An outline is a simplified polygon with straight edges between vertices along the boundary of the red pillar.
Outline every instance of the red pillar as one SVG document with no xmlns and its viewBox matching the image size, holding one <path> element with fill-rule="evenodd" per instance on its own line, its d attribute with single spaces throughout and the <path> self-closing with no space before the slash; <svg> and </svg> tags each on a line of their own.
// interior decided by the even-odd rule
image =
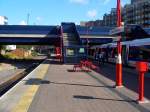
<svg viewBox="0 0 150 112">
<path fill-rule="evenodd" d="M 119 39 L 117 43 L 117 48 L 118 54 L 116 62 L 116 87 L 122 87 L 122 64 L 121 53 L 122 49 L 120 48 L 122 48 L 121 43 L 121 35 L 118 37 Z M 117 26 L 120 27 L 121 27 L 121 4 L 120 0 L 117 0 Z"/>
<path fill-rule="evenodd" d="M 139 102 L 144 102 L 144 72 L 140 72 L 139 77 Z"/>
<path fill-rule="evenodd" d="M 141 62 L 137 62 L 136 67 L 136 68 L 139 73 L 139 92 L 138 90 L 139 94 L 138 103 L 148 103 L 148 101 L 144 99 L 144 75 L 148 70 L 148 63 L 146 62 L 139 61 Z"/>
<path fill-rule="evenodd" d="M 117 0 L 117 26 L 120 27 L 121 25 L 121 0 Z"/>
<path fill-rule="evenodd" d="M 56 47 L 55 50 L 56 58 L 59 59 L 61 58 L 61 48 L 60 47 Z"/>
</svg>

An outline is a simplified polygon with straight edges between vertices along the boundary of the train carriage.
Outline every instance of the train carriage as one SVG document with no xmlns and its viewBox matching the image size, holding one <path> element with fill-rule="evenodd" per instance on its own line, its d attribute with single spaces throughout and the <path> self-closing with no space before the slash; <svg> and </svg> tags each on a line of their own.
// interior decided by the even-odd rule
<svg viewBox="0 0 150 112">
<path fill-rule="evenodd" d="M 123 64 L 128 66 L 135 67 L 135 65 L 137 61 L 145 61 L 149 63 L 149 70 L 150 68 L 150 38 L 146 38 L 148 39 L 138 39 L 131 41 L 122 42 L 121 45 L 122 43 L 122 60 Z M 100 51 L 104 51 L 107 55 L 108 53 L 108 62 L 116 63 L 114 62 L 116 62 L 117 50 L 117 43 L 110 43 L 108 44 L 100 45 L 91 47 L 92 50 L 95 51 L 95 54 L 101 52 Z M 92 56 L 92 59 L 95 59 L 95 55 L 90 55 L 91 58 Z M 98 51 L 99 51 L 100 52 L 96 52 Z M 98 48 L 99 50 L 97 50 Z"/>
</svg>

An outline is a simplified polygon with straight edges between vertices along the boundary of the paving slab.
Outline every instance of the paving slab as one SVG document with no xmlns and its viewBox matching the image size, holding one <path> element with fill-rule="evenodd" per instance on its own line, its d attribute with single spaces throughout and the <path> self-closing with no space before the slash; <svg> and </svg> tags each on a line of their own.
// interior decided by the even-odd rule
<svg viewBox="0 0 150 112">
<path fill-rule="evenodd" d="M 34 96 L 40 85 L 39 84 L 46 73 L 49 65 L 47 62 L 48 61 L 45 61 L 41 64 L 28 75 L 24 78 L 17 84 L 12 88 L 5 94 L 1 97 L 0 98 L 0 112 L 25 112 L 27 111 Z"/>
<path fill-rule="evenodd" d="M 140 105 L 136 103 L 137 95 L 137 93 L 133 91 L 128 89 L 125 87 L 120 89 L 116 89 L 114 88 L 115 82 L 112 80 L 104 76 L 104 75 L 93 71 L 88 73 L 82 72 L 73 72 L 71 71 L 73 67 L 72 65 L 67 65 L 51 64 L 45 77 L 42 81 L 44 83 L 41 83 L 39 88 L 30 106 L 28 112 L 150 112 L 150 104 L 144 104 Z"/>
</svg>

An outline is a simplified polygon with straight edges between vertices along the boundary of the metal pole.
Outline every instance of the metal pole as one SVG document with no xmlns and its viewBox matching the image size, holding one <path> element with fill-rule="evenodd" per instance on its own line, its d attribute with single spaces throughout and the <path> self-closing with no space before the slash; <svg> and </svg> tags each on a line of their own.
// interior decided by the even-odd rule
<svg viewBox="0 0 150 112">
<path fill-rule="evenodd" d="M 61 25 L 60 27 L 60 34 L 61 32 L 60 37 L 60 41 L 61 53 L 61 62 L 65 61 L 63 59 L 63 29 Z"/>
<path fill-rule="evenodd" d="M 116 62 L 116 87 L 122 87 L 122 64 L 121 53 L 122 49 L 121 42 L 121 35 L 118 37 L 119 39 L 117 43 L 117 48 L 118 54 Z M 117 0 L 117 27 L 121 27 L 121 0 Z"/>
<path fill-rule="evenodd" d="M 140 72 L 139 77 L 139 102 L 143 102 L 144 100 L 144 72 Z"/>
<path fill-rule="evenodd" d="M 86 39 L 87 43 L 87 62 L 88 60 L 88 40 L 89 42 L 88 37 L 88 30 L 89 30 L 87 25 L 87 41 Z"/>
</svg>

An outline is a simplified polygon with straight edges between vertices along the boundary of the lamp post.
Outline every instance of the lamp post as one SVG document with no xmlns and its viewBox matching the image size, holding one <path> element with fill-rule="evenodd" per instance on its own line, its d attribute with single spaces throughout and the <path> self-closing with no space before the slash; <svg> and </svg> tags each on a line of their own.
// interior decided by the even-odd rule
<svg viewBox="0 0 150 112">
<path fill-rule="evenodd" d="M 121 35 L 119 35 L 117 43 L 117 48 L 118 54 L 116 62 L 116 87 L 122 87 L 122 64 L 121 53 L 122 49 L 121 42 Z M 117 27 L 121 27 L 121 0 L 117 0 Z"/>
<path fill-rule="evenodd" d="M 60 55 L 60 59 L 62 63 L 64 62 L 63 57 L 64 59 L 63 54 L 63 29 L 61 25 L 60 27 L 60 48 L 61 52 Z"/>
<path fill-rule="evenodd" d="M 87 62 L 88 60 L 88 40 L 89 42 L 88 38 L 89 30 L 87 25 L 87 36 L 86 40 L 87 44 L 86 42 L 87 46 L 86 44 L 87 50 Z"/>
<path fill-rule="evenodd" d="M 88 50 L 89 44 L 88 33 L 89 35 L 89 30 L 92 30 L 92 27 L 88 27 L 87 25 L 87 38 L 86 39 L 87 43 L 86 48 L 87 46 L 87 62 L 88 60 Z"/>
</svg>

